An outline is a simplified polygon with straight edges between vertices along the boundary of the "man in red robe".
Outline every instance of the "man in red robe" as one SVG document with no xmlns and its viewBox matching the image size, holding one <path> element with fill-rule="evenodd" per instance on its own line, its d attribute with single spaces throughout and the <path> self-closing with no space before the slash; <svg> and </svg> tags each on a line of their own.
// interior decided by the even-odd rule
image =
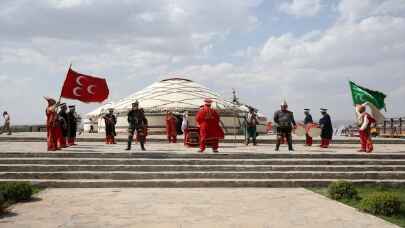
<svg viewBox="0 0 405 228">
<path fill-rule="evenodd" d="M 371 127 L 376 121 L 370 114 L 366 112 L 366 106 L 364 105 L 357 105 L 356 108 L 356 112 L 358 116 L 359 134 L 360 138 L 361 148 L 358 152 L 364 152 L 371 153 L 373 150 L 373 142 L 371 136 Z"/>
<path fill-rule="evenodd" d="M 176 143 L 177 141 L 177 120 L 175 116 L 174 116 L 172 112 L 168 111 L 166 114 L 166 129 L 167 137 L 169 141 L 169 143 Z"/>
<path fill-rule="evenodd" d="M 57 104 L 55 100 L 51 98 L 44 98 L 47 100 L 48 104 L 46 111 L 47 120 L 46 124 L 47 130 L 47 142 L 48 148 L 47 146 L 48 151 L 53 151 L 60 150 L 60 147 L 58 147 L 58 130 L 60 130 L 58 126 Z"/>
<path fill-rule="evenodd" d="M 199 152 L 203 153 L 208 142 L 212 147 L 214 153 L 218 152 L 219 143 L 219 139 L 224 139 L 224 133 L 222 129 L 219 124 L 220 120 L 219 114 L 215 110 L 211 108 L 212 100 L 210 99 L 205 99 L 205 105 L 200 109 L 196 115 L 196 122 L 198 123 L 200 130 L 200 148 Z"/>
</svg>

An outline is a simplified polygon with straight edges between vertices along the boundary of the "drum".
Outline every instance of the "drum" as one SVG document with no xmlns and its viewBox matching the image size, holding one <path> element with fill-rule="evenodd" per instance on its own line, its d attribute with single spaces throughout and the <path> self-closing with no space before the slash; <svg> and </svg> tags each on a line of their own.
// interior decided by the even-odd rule
<svg viewBox="0 0 405 228">
<path fill-rule="evenodd" d="M 306 130 L 304 126 L 305 125 L 298 124 L 295 130 L 294 129 L 294 134 L 298 136 L 305 136 L 306 134 Z"/>
<path fill-rule="evenodd" d="M 198 147 L 199 145 L 199 128 L 196 128 L 190 127 L 186 130 L 188 131 L 186 139 L 186 145 L 190 147 Z"/>
<path fill-rule="evenodd" d="M 319 137 L 321 134 L 321 130 L 318 125 L 314 124 L 308 126 L 308 130 L 307 131 L 309 136 L 313 138 L 315 137 Z"/>
</svg>

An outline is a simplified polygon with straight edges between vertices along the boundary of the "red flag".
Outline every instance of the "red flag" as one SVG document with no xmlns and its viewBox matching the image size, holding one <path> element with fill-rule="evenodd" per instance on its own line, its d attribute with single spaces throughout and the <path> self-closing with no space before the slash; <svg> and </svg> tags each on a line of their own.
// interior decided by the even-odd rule
<svg viewBox="0 0 405 228">
<path fill-rule="evenodd" d="M 63 88 L 62 87 L 61 97 L 79 100 L 83 102 L 102 102 L 107 99 L 109 94 L 109 90 L 105 79 L 92 76 L 86 75 L 76 72 L 69 68 Z"/>
</svg>

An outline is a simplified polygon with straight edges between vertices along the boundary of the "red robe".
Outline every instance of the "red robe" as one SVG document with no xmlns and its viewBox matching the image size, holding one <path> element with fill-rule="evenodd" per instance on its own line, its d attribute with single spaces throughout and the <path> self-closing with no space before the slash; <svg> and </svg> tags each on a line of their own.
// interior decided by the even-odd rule
<svg viewBox="0 0 405 228">
<path fill-rule="evenodd" d="M 224 133 L 222 129 L 219 124 L 220 120 L 219 114 L 213 109 L 206 105 L 197 113 L 196 118 L 196 120 L 200 128 L 200 141 L 205 143 L 208 140 L 216 140 L 223 139 L 224 137 Z"/>
<path fill-rule="evenodd" d="M 362 119 L 361 125 L 363 124 L 364 118 L 364 117 L 367 118 L 368 122 L 366 129 L 362 130 L 359 129 L 359 133 L 361 146 L 361 151 L 367 152 L 370 153 L 373 151 L 373 142 L 371 136 L 371 125 L 376 122 L 374 118 L 369 114 L 365 112 L 366 113 L 363 113 L 361 117 Z"/>
<path fill-rule="evenodd" d="M 51 107 L 48 107 L 46 110 L 47 122 L 46 121 L 47 131 L 47 139 L 48 151 L 54 151 L 58 149 L 58 141 L 57 143 L 58 137 L 58 124 L 57 113 L 55 109 Z"/>
<path fill-rule="evenodd" d="M 166 132 L 168 137 L 176 137 L 177 135 L 176 123 L 176 119 L 175 117 L 170 115 L 166 115 Z"/>
</svg>

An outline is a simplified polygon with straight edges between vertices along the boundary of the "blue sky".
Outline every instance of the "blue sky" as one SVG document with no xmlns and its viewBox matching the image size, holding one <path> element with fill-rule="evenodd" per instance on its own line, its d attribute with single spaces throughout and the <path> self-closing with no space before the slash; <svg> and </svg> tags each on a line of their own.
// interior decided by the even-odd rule
<svg viewBox="0 0 405 228">
<path fill-rule="evenodd" d="M 334 120 L 353 120 L 353 112 L 347 81 L 351 79 L 366 87 L 382 91 L 387 94 L 388 116 L 404 116 L 405 78 L 405 0 L 276 0 L 272 1 L 250 0 L 223 0 L 213 1 L 187 0 L 153 0 L 149 1 L 107 0 L 1 0 L 0 6 L 0 110 L 9 110 L 15 124 L 43 123 L 45 103 L 41 96 L 58 96 L 69 62 L 80 72 L 106 77 L 110 86 L 111 100 L 119 99 L 171 74 L 182 75 L 218 91 L 226 98 L 231 98 L 232 88 L 236 89 L 242 101 L 255 105 L 270 118 L 284 98 L 289 103 L 291 110 L 295 111 L 298 119 L 302 118 L 302 108 L 313 108 L 315 118 L 319 117 L 317 110 L 321 107 L 328 107 Z M 86 113 L 99 105 L 70 102 L 77 104 L 81 113 Z"/>
</svg>

